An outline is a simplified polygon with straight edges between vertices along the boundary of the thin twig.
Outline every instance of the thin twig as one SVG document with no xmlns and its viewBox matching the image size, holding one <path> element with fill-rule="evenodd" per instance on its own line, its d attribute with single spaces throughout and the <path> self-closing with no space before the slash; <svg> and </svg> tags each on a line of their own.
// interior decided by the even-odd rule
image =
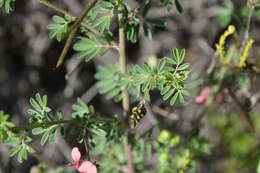
<svg viewBox="0 0 260 173">
<path fill-rule="evenodd" d="M 67 39 L 64 47 L 60 56 L 56 65 L 56 68 L 60 67 L 63 63 L 66 56 L 68 52 L 70 47 L 71 47 L 73 40 L 73 39 L 75 36 L 77 29 L 76 27 L 69 35 L 68 39 Z"/>
</svg>

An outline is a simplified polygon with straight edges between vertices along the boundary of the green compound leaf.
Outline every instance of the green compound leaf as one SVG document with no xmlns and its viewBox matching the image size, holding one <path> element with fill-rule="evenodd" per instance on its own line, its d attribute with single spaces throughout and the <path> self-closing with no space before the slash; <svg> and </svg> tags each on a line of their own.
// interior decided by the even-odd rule
<svg viewBox="0 0 260 173">
<path fill-rule="evenodd" d="M 40 141 L 40 144 L 43 146 L 45 144 L 49 137 L 50 130 L 46 130 L 42 137 Z"/>
<path fill-rule="evenodd" d="M 15 0 L 0 0 L 0 8 L 4 8 L 4 11 L 8 14 L 9 14 L 14 11 L 14 4 Z"/>
<path fill-rule="evenodd" d="M 183 12 L 183 8 L 179 1 L 177 0 L 175 0 L 175 5 L 178 12 L 181 13 Z"/>
<path fill-rule="evenodd" d="M 174 4 L 175 0 L 168 0 L 166 4 L 166 7 L 167 11 L 170 11 L 172 8 Z"/>
<path fill-rule="evenodd" d="M 93 37 L 92 38 L 80 37 L 79 36 L 79 41 L 75 44 L 74 44 L 73 48 L 74 50 L 79 52 L 79 56 L 85 59 L 86 62 L 90 61 L 92 59 L 99 54 L 103 54 L 102 55 L 108 50 L 108 44 L 104 42 L 102 42 Z"/>
<path fill-rule="evenodd" d="M 191 94 L 186 90 L 182 90 L 178 91 L 180 92 L 184 95 L 189 96 Z"/>
<path fill-rule="evenodd" d="M 95 129 L 91 129 L 91 132 L 99 136 L 101 136 L 105 137 L 107 135 L 106 131 L 102 130 L 104 129 L 97 128 L 93 128 Z"/>
<path fill-rule="evenodd" d="M 163 97 L 163 100 L 167 100 L 170 96 L 172 96 L 175 90 L 176 89 L 172 89 L 167 92 L 166 93 Z"/>
<path fill-rule="evenodd" d="M 29 143 L 32 142 L 32 138 L 28 136 L 26 137 L 25 137 L 24 141 L 25 143 Z"/>
<path fill-rule="evenodd" d="M 165 0 L 160 0 L 161 4 L 164 4 L 165 3 L 166 9 L 168 11 L 170 11 L 172 8 L 174 4 L 176 8 L 179 13 L 182 13 L 183 12 L 183 8 L 180 2 L 178 1 L 180 0 L 167 0 L 166 3 L 165 2 Z"/>
<path fill-rule="evenodd" d="M 182 63 L 186 54 L 186 53 L 185 49 L 182 49 L 179 53 L 179 63 Z"/>
<path fill-rule="evenodd" d="M 4 4 L 4 0 L 0 0 L 0 8 L 2 8 Z"/>
<path fill-rule="evenodd" d="M 142 14 L 145 18 L 151 8 L 152 6 L 152 1 L 148 1 L 145 5 L 143 10 L 143 14 Z"/>
<path fill-rule="evenodd" d="M 21 139 L 18 137 L 11 137 L 9 138 L 3 142 L 7 145 L 19 145 L 17 144 L 21 143 Z"/>
<path fill-rule="evenodd" d="M 129 24 L 127 23 L 125 27 L 126 36 L 127 40 L 131 41 L 133 43 L 137 42 L 138 37 L 139 35 L 139 31 L 140 25 L 139 23 Z"/>
<path fill-rule="evenodd" d="M 157 67 L 157 72 L 159 73 L 163 72 L 164 66 L 165 68 L 166 60 L 164 59 L 160 59 L 159 63 Z"/>
<path fill-rule="evenodd" d="M 105 148 L 107 145 L 107 141 L 106 137 L 100 135 L 96 135 L 95 134 L 94 139 L 91 140 L 91 142 L 93 145 L 91 151 L 90 149 L 90 154 L 97 155 L 103 153 Z"/>
<path fill-rule="evenodd" d="M 8 121 L 8 119 L 9 115 L 5 115 L 4 112 L 5 111 L 0 111 L 0 142 L 4 141 L 4 140 L 8 139 L 10 130 L 10 128 L 14 127 L 14 124 L 13 123 Z"/>
<path fill-rule="evenodd" d="M 29 114 L 36 117 L 42 117 L 42 118 L 46 116 L 46 113 L 48 113 L 52 110 L 47 106 L 47 97 L 45 94 L 42 98 L 38 92 L 35 96 L 35 100 L 34 98 L 30 98 L 30 103 L 33 108 L 34 109 L 28 109 L 27 112 Z"/>
<path fill-rule="evenodd" d="M 152 40 L 152 32 L 148 25 L 145 23 L 143 23 L 143 28 L 145 36 L 148 40 Z"/>
<path fill-rule="evenodd" d="M 184 103 L 184 101 L 185 101 L 182 93 L 180 91 L 179 94 L 178 93 L 180 103 Z"/>
<path fill-rule="evenodd" d="M 162 58 L 168 63 L 173 64 L 171 65 L 176 65 L 177 63 L 174 59 L 166 57 Z"/>
<path fill-rule="evenodd" d="M 76 118 L 74 117 L 78 116 L 81 117 L 81 118 L 90 113 L 89 107 L 84 103 L 84 101 L 79 98 L 77 100 L 77 104 L 73 104 L 72 107 L 72 108 L 75 112 L 72 113 L 72 117 Z"/>
<path fill-rule="evenodd" d="M 29 153 L 34 153 L 36 151 L 34 149 L 27 145 L 26 148 Z"/>
<path fill-rule="evenodd" d="M 52 17 L 52 20 L 57 23 L 63 24 L 67 22 L 65 19 L 59 16 L 56 16 L 56 15 Z"/>
<path fill-rule="evenodd" d="M 95 75 L 95 77 L 98 81 L 96 84 L 96 85 L 99 89 L 99 93 L 104 94 L 105 94 L 107 99 L 112 99 L 115 101 L 120 101 L 122 97 L 121 95 L 122 91 L 122 86 L 127 86 L 128 83 L 126 79 L 127 79 L 127 75 L 121 75 L 120 72 L 118 65 L 110 64 L 105 65 L 107 66 L 100 66 L 98 67 L 98 71 Z"/>
<path fill-rule="evenodd" d="M 90 11 L 88 14 L 89 20 L 93 27 L 97 28 L 100 33 L 105 33 L 103 32 L 109 31 L 112 19 L 112 18 L 114 15 L 114 6 L 111 2 L 105 1 L 99 1 Z"/>
<path fill-rule="evenodd" d="M 69 24 L 75 19 L 71 18 L 65 17 L 65 18 L 58 16 L 54 15 L 52 18 L 52 19 L 54 23 L 46 25 L 48 26 L 46 27 L 50 30 L 49 37 L 52 38 L 56 37 L 57 41 L 59 41 L 59 42 L 64 39 L 65 36 L 68 31 Z"/>
<path fill-rule="evenodd" d="M 45 132 L 47 130 L 41 127 L 39 127 L 37 128 L 32 129 L 32 134 L 34 135 L 38 135 Z"/>
<path fill-rule="evenodd" d="M 19 151 L 18 156 L 18 162 L 22 163 L 24 159 L 25 161 L 27 158 L 27 154 L 28 156 L 26 148 L 22 147 L 23 148 Z"/>
<path fill-rule="evenodd" d="M 176 92 L 173 97 L 172 97 L 170 101 L 170 105 L 173 105 L 176 101 L 178 97 L 178 94 L 180 93 Z"/>
<path fill-rule="evenodd" d="M 163 20 L 159 19 L 147 18 L 145 21 L 149 23 L 154 26 L 163 28 L 166 27 L 166 22 Z"/>
<path fill-rule="evenodd" d="M 9 151 L 9 156 L 11 157 L 15 155 L 17 154 L 15 153 L 17 153 L 22 149 L 22 145 L 18 145 L 16 146 Z"/>
<path fill-rule="evenodd" d="M 49 142 L 50 144 L 54 144 L 57 136 L 58 132 L 57 128 L 53 128 L 50 130 L 49 137 Z"/>
<path fill-rule="evenodd" d="M 99 18 L 94 21 L 93 26 L 94 27 L 99 27 L 99 30 L 102 34 L 104 31 L 108 31 L 110 28 L 111 20 L 111 16 L 103 16 Z"/>
<path fill-rule="evenodd" d="M 187 69 L 190 65 L 189 63 L 185 63 L 181 65 L 178 67 L 178 70 L 183 70 Z"/>
<path fill-rule="evenodd" d="M 180 54 L 178 49 L 176 48 L 175 47 L 172 51 L 172 53 L 175 59 L 178 64 L 180 63 Z"/>
<path fill-rule="evenodd" d="M 30 101 L 30 103 L 32 106 L 36 111 L 41 112 L 42 110 L 42 109 L 39 103 L 37 103 L 37 101 L 35 99 L 31 98 Z"/>
</svg>

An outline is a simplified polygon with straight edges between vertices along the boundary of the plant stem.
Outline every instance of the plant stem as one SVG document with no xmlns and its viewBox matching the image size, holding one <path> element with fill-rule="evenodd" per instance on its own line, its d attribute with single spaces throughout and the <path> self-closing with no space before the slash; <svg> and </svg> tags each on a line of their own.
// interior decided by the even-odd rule
<svg viewBox="0 0 260 173">
<path fill-rule="evenodd" d="M 118 15 L 119 27 L 119 58 L 120 70 L 122 73 L 126 73 L 127 72 L 126 67 L 126 62 L 125 45 L 125 35 L 123 25 L 123 14 L 120 10 Z M 127 115 L 128 110 L 129 112 L 129 96 L 127 92 L 123 92 L 122 94 L 123 100 L 122 105 L 123 103 L 123 109 L 125 118 Z"/>
<path fill-rule="evenodd" d="M 125 43 L 125 36 L 123 24 L 123 13 L 121 8 L 119 7 L 118 19 L 119 25 L 119 58 L 120 70 L 122 73 L 126 73 L 127 72 L 126 67 L 126 62 Z M 136 172 L 134 170 L 133 158 L 131 148 L 132 150 L 132 146 L 129 140 L 130 140 L 130 136 L 129 131 L 126 131 L 127 141 L 125 150 L 126 150 L 127 157 L 128 173 L 132 173 Z M 128 93 L 124 91 L 123 93 L 122 91 L 122 95 L 123 101 L 122 99 L 123 113 L 123 114 L 126 120 L 127 118 L 127 114 L 129 110 L 130 105 L 129 101 L 129 97 Z"/>
<path fill-rule="evenodd" d="M 32 124 L 27 126 L 21 127 L 17 127 L 11 128 L 11 131 L 16 132 L 24 131 L 28 131 L 32 129 L 45 126 L 45 127 L 49 127 L 54 125 L 69 124 L 73 124 L 79 126 L 81 126 L 81 122 L 82 121 L 73 119 L 71 120 L 61 120 L 49 122 L 39 123 Z M 105 118 L 97 117 L 99 118 L 94 118 L 89 120 L 89 123 L 98 122 L 114 122 L 112 121 L 114 120 Z"/>
<path fill-rule="evenodd" d="M 68 37 L 68 39 L 66 41 L 65 45 L 59 58 L 56 65 L 56 68 L 60 67 L 63 63 L 66 56 L 68 52 L 70 47 L 71 47 L 73 40 L 74 37 L 76 33 L 77 29 L 76 27 L 74 30 L 72 30 Z"/>
</svg>

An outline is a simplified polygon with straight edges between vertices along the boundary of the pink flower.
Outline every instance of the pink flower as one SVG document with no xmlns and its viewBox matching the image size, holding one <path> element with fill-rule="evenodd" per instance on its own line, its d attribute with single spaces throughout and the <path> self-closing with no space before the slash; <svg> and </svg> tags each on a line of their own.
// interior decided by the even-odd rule
<svg viewBox="0 0 260 173">
<path fill-rule="evenodd" d="M 200 93 L 200 95 L 206 96 L 207 95 L 210 93 L 210 87 L 206 87 L 202 89 Z"/>
<path fill-rule="evenodd" d="M 199 104 L 203 103 L 206 99 L 206 97 L 202 95 L 199 96 L 195 98 L 195 103 Z"/>
<path fill-rule="evenodd" d="M 71 154 L 72 158 L 76 163 L 69 164 L 69 166 L 73 166 L 76 167 L 77 170 L 81 173 L 97 173 L 97 169 L 96 165 L 95 165 L 90 161 L 82 161 L 80 160 L 81 156 L 81 154 L 78 148 L 76 147 L 75 146 L 72 150 Z"/>
<path fill-rule="evenodd" d="M 199 104 L 203 103 L 206 99 L 208 94 L 209 94 L 211 89 L 209 88 L 211 87 L 206 87 L 202 89 L 198 97 L 195 98 L 195 103 Z"/>
</svg>

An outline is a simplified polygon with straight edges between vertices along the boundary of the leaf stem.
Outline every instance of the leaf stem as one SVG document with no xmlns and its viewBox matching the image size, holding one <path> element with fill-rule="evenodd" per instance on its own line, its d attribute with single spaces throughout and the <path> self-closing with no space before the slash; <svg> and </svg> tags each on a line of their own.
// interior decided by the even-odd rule
<svg viewBox="0 0 260 173">
<path fill-rule="evenodd" d="M 62 120 L 47 122 L 39 123 L 35 123 L 27 126 L 21 127 L 15 127 L 10 129 L 11 131 L 16 132 L 24 131 L 28 131 L 32 129 L 45 126 L 45 127 L 49 127 L 55 125 L 56 125 L 73 124 L 79 126 L 81 126 L 81 120 L 73 119 L 69 120 Z M 89 123 L 98 122 L 113 122 L 113 119 L 109 119 L 100 117 L 96 118 L 93 118 L 89 120 Z"/>
</svg>

